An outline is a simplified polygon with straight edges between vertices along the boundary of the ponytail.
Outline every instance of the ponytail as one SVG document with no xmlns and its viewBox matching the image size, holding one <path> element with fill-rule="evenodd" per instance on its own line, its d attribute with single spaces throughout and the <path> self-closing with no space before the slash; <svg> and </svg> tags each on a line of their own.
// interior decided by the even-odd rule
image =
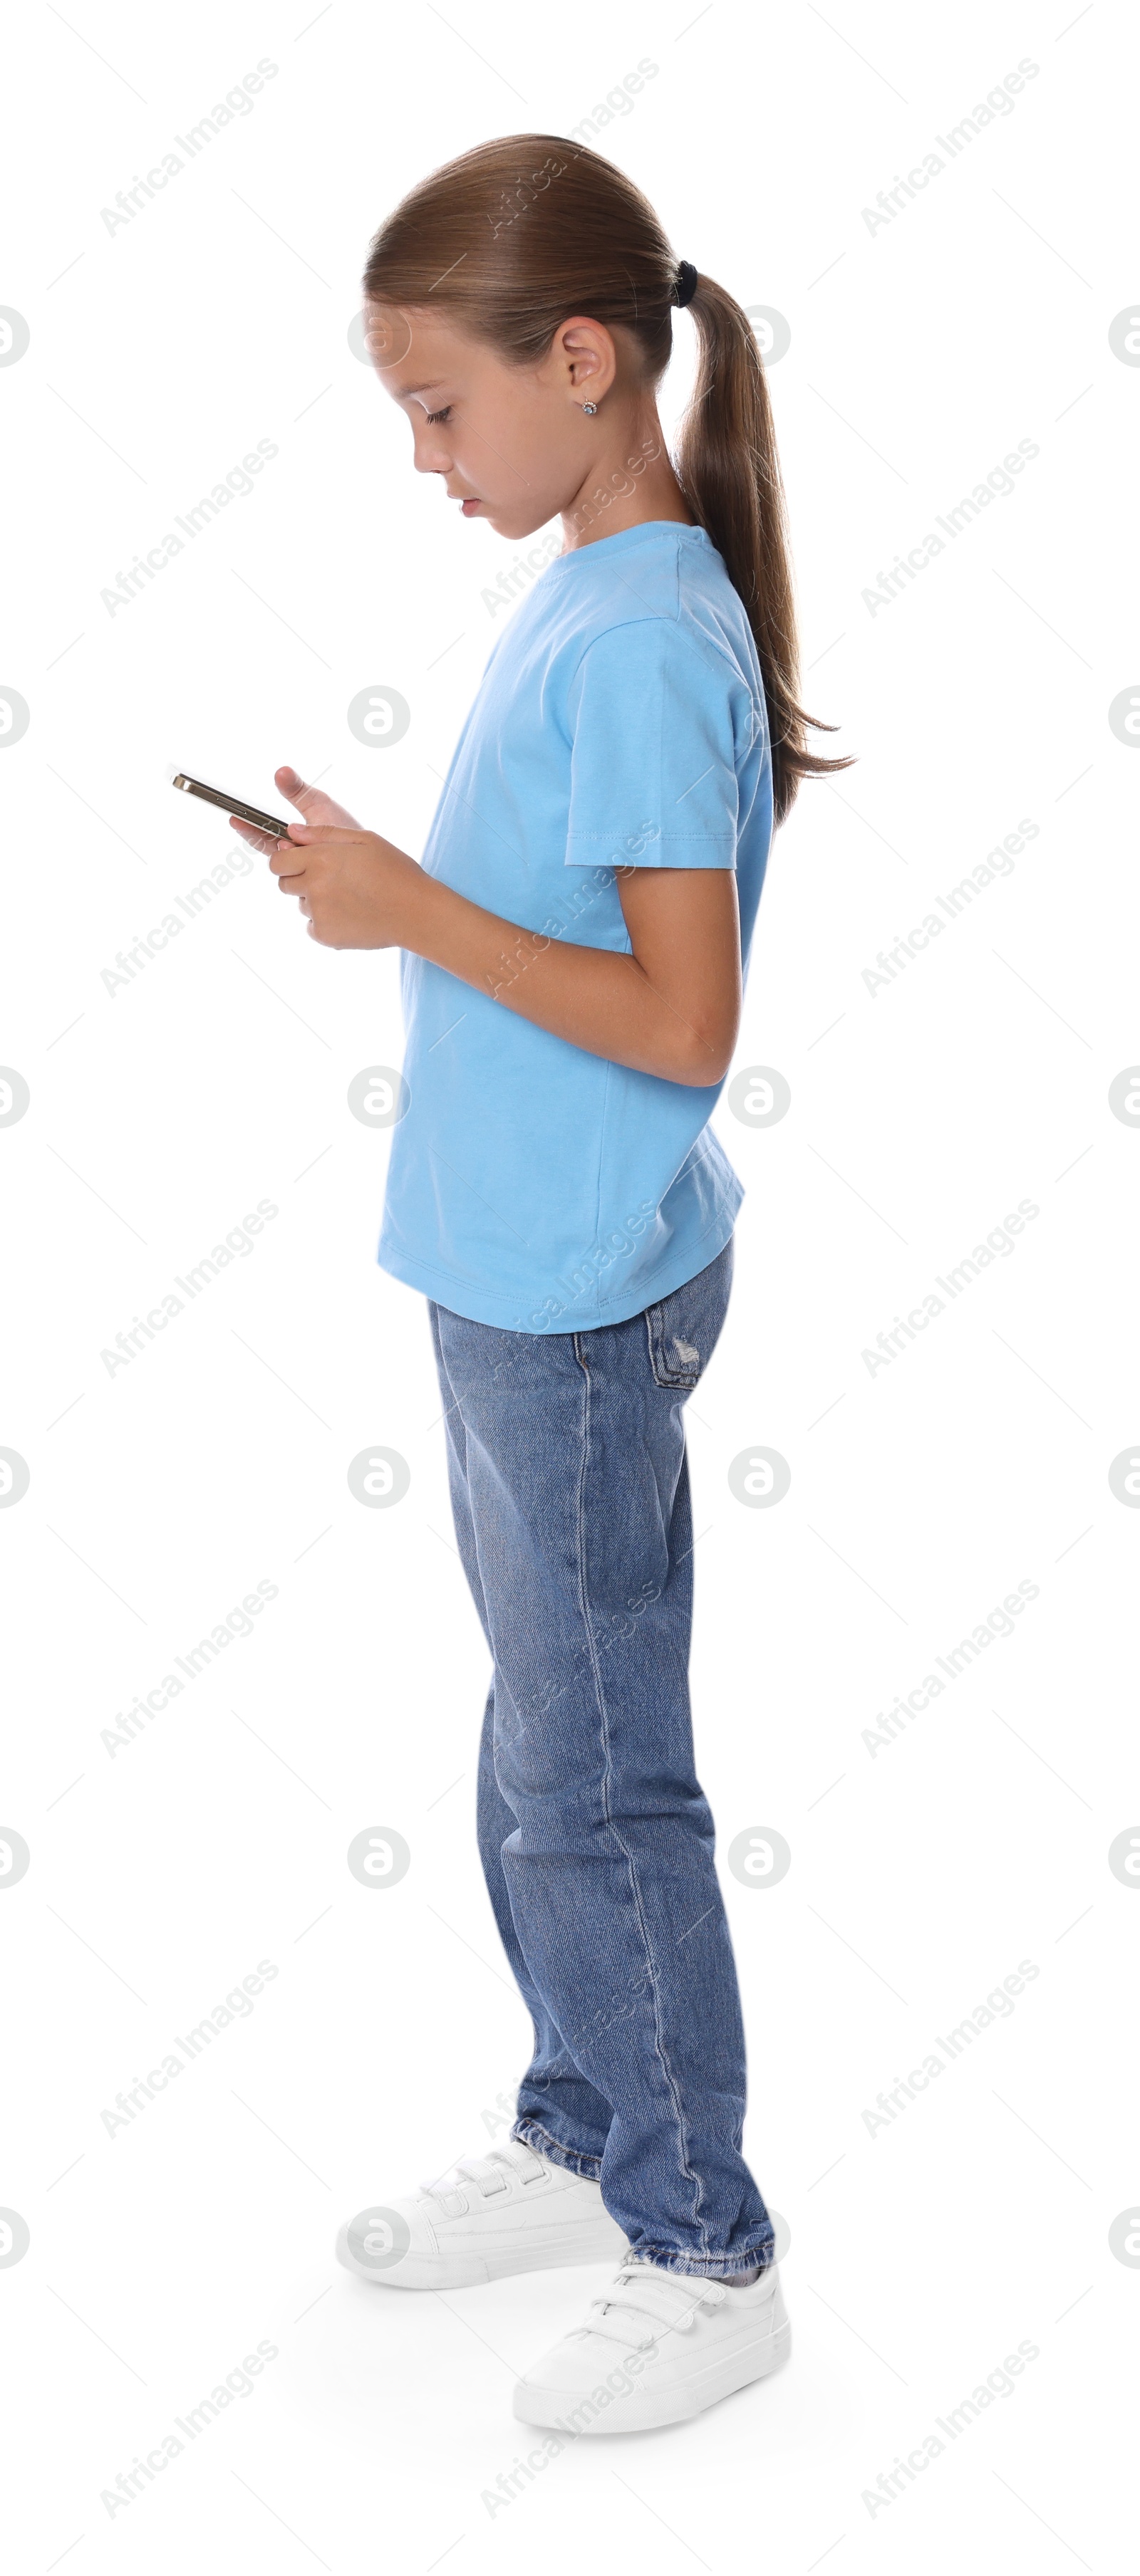
<svg viewBox="0 0 1140 2576">
<path fill-rule="evenodd" d="M 784 821 L 801 779 L 847 767 L 849 759 L 825 759 L 806 749 L 806 728 L 830 730 L 800 708 L 797 633 L 783 489 L 765 372 L 747 315 L 724 289 L 683 262 L 683 277 L 653 207 L 628 176 L 587 147 L 556 136 L 523 134 L 486 142 L 431 174 L 404 197 L 373 238 L 362 280 L 366 301 L 452 310 L 458 326 L 483 339 L 509 361 L 534 364 L 543 357 L 566 315 L 579 312 L 627 333 L 639 348 L 648 387 L 656 387 L 672 355 L 672 316 L 680 299 L 691 308 L 701 350 L 697 385 L 683 427 L 675 468 L 687 505 L 720 554 L 747 613 L 760 664 L 772 739 L 774 822 Z"/>
<path fill-rule="evenodd" d="M 850 758 L 825 759 L 806 748 L 805 729 L 835 730 L 806 714 L 799 704 L 799 653 L 785 499 L 767 380 L 752 326 L 739 304 L 711 278 L 699 273 L 688 303 L 698 333 L 699 359 L 693 397 L 685 416 L 675 468 L 688 505 L 720 554 L 747 613 L 757 649 L 769 715 L 772 749 L 774 824 L 780 825 L 792 805 L 802 776 L 819 776 L 850 765 Z"/>
</svg>

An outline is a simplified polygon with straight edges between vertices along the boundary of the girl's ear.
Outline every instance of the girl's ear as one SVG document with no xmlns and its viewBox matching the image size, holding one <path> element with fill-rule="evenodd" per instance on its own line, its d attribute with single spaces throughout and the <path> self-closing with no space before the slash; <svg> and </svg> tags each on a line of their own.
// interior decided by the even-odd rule
<svg viewBox="0 0 1140 2576">
<path fill-rule="evenodd" d="M 556 334 L 550 354 L 567 389 L 585 394 L 597 404 L 613 383 L 617 372 L 617 355 L 613 338 L 605 326 L 587 318 L 573 317 L 562 325 Z"/>
</svg>

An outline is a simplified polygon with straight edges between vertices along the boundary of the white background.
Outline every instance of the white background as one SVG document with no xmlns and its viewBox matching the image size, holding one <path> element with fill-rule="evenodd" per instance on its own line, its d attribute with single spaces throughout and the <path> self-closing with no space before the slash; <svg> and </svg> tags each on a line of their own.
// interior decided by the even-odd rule
<svg viewBox="0 0 1140 2576">
<path fill-rule="evenodd" d="M 27 12 L 9 35 L 5 303 L 28 318 L 28 353 L 2 371 L 8 575 L 0 676 L 32 713 L 4 754 L 6 999 L 0 1055 L 31 1087 L 28 1113 L 4 1130 L 9 1297 L 2 1441 L 29 1463 L 28 1493 L 1 1516 L 10 1660 L 4 1819 L 31 1847 L 27 1875 L 0 1891 L 7 2095 L 0 2197 L 31 2229 L 23 2261 L 2 2270 L 7 2500 L 22 2569 L 578 2569 L 587 2562 L 780 2570 L 1125 2565 L 1123 2356 L 1134 2343 L 1140 2276 L 1108 2243 L 1140 2189 L 1125 2093 L 1139 1902 L 1106 1855 L 1140 1815 L 1126 1626 L 1140 1524 L 1109 1488 L 1108 1467 L 1135 1439 L 1135 1134 L 1109 1109 L 1109 1082 L 1137 1058 L 1135 858 L 1124 816 L 1135 773 L 1107 709 L 1138 678 L 1121 532 L 1138 376 L 1107 337 L 1138 283 L 1125 194 L 1136 72 L 1123 10 L 1066 7 L 601 9 L 212 7 L 170 14 L 79 0 Z M 331 2261 L 337 2219 L 490 2142 L 530 2046 L 476 1867 L 472 1783 L 487 1660 L 453 1547 L 425 1306 L 374 1265 L 386 1144 L 348 1112 L 349 1081 L 401 1056 L 396 958 L 318 949 L 258 865 L 113 994 L 102 973 L 233 845 L 226 824 L 170 794 L 170 760 L 268 803 L 283 759 L 416 853 L 499 617 L 483 601 L 512 550 L 412 476 L 407 428 L 346 342 L 371 230 L 424 171 L 489 135 L 570 129 L 645 56 L 657 75 L 598 139 L 657 204 L 678 255 L 789 320 L 792 344 L 770 376 L 792 513 L 808 702 L 859 766 L 801 794 L 765 887 L 738 1063 L 782 1070 L 792 1107 L 767 1131 L 716 1116 L 746 1188 L 730 1321 L 689 1417 L 699 1542 L 694 1712 L 748 2015 L 751 2163 L 790 2230 L 791 2368 L 680 2432 L 576 2446 L 510 2502 L 512 2383 L 605 2277 L 559 2273 L 433 2299 L 367 2291 Z M 255 485 L 113 617 L 99 595 L 262 438 L 279 448 Z M 1025 816 L 1039 835 L 939 941 L 871 996 L 862 973 Z M 278 1976 L 179 2081 L 109 2136 L 100 2113 L 265 1958 Z M 248 1635 L 117 1752 L 101 1734 L 261 1580 L 278 1590 Z M 875 1751 L 863 1732 L 1023 1580 L 1039 1588 L 1021 1619 L 895 1740 Z M 164 1333 L 111 1375 L 100 1354 L 264 1197 L 279 1213 Z M 861 594 L 1023 439 L 1041 453 L 914 583 L 874 615 Z M 278 68 L 254 104 L 113 234 L 99 214 L 264 56 Z M 261 2340 L 279 2349 L 255 2385 L 113 2517 L 99 2498 Z M 872 1375 L 861 1354 L 1025 1198 L 1040 1212 L 913 1345 Z M 1014 105 L 874 233 L 861 213 L 1025 56 L 1039 66 Z M 871 2134 L 861 2114 L 1026 1958 L 1040 1973 L 928 2091 Z M 1023 2342 L 1038 2357 L 915 2481 L 871 2512 L 864 2494 Z M 379 1441 L 411 1466 L 400 1508 L 369 1512 L 348 1492 L 347 1462 Z M 728 1463 L 756 1442 L 788 1459 L 791 1491 L 768 1512 L 733 1500 Z M 353 1834 L 387 1824 L 412 1849 L 401 1884 L 369 1891 L 345 1865 Z M 371 751 L 346 726 L 358 690 L 388 685 L 413 711 L 402 742 Z M 768 1825 L 792 1848 L 779 1886 L 745 1885 L 726 1868 L 733 1837 Z M 663 410 L 676 425 L 693 345 L 682 315 Z"/>
</svg>

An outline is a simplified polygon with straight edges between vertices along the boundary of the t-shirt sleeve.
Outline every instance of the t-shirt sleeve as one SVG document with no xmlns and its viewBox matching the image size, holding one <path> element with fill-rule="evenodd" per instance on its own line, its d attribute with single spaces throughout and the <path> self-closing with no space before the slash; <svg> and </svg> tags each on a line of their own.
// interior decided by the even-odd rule
<svg viewBox="0 0 1140 2576">
<path fill-rule="evenodd" d="M 734 869 L 738 819 L 731 672 L 688 640 L 674 619 L 659 616 L 611 628 L 589 645 L 575 672 L 566 703 L 573 731 L 566 864 Z"/>
</svg>

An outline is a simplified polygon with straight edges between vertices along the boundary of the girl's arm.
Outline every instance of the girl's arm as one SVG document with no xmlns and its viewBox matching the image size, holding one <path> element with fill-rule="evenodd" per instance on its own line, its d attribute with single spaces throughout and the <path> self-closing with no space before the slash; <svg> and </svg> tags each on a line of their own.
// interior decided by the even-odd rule
<svg viewBox="0 0 1140 2576">
<path fill-rule="evenodd" d="M 734 873 L 729 869 L 618 868 L 615 875 L 633 954 L 620 954 L 529 931 L 490 913 L 424 872 L 417 862 L 371 832 L 291 824 L 289 842 L 266 843 L 282 891 L 300 897 L 312 937 L 337 949 L 400 946 L 434 963 L 521 1016 L 594 1055 L 691 1087 L 709 1087 L 723 1080 L 735 1046 L 741 1003 L 740 937 Z"/>
</svg>

